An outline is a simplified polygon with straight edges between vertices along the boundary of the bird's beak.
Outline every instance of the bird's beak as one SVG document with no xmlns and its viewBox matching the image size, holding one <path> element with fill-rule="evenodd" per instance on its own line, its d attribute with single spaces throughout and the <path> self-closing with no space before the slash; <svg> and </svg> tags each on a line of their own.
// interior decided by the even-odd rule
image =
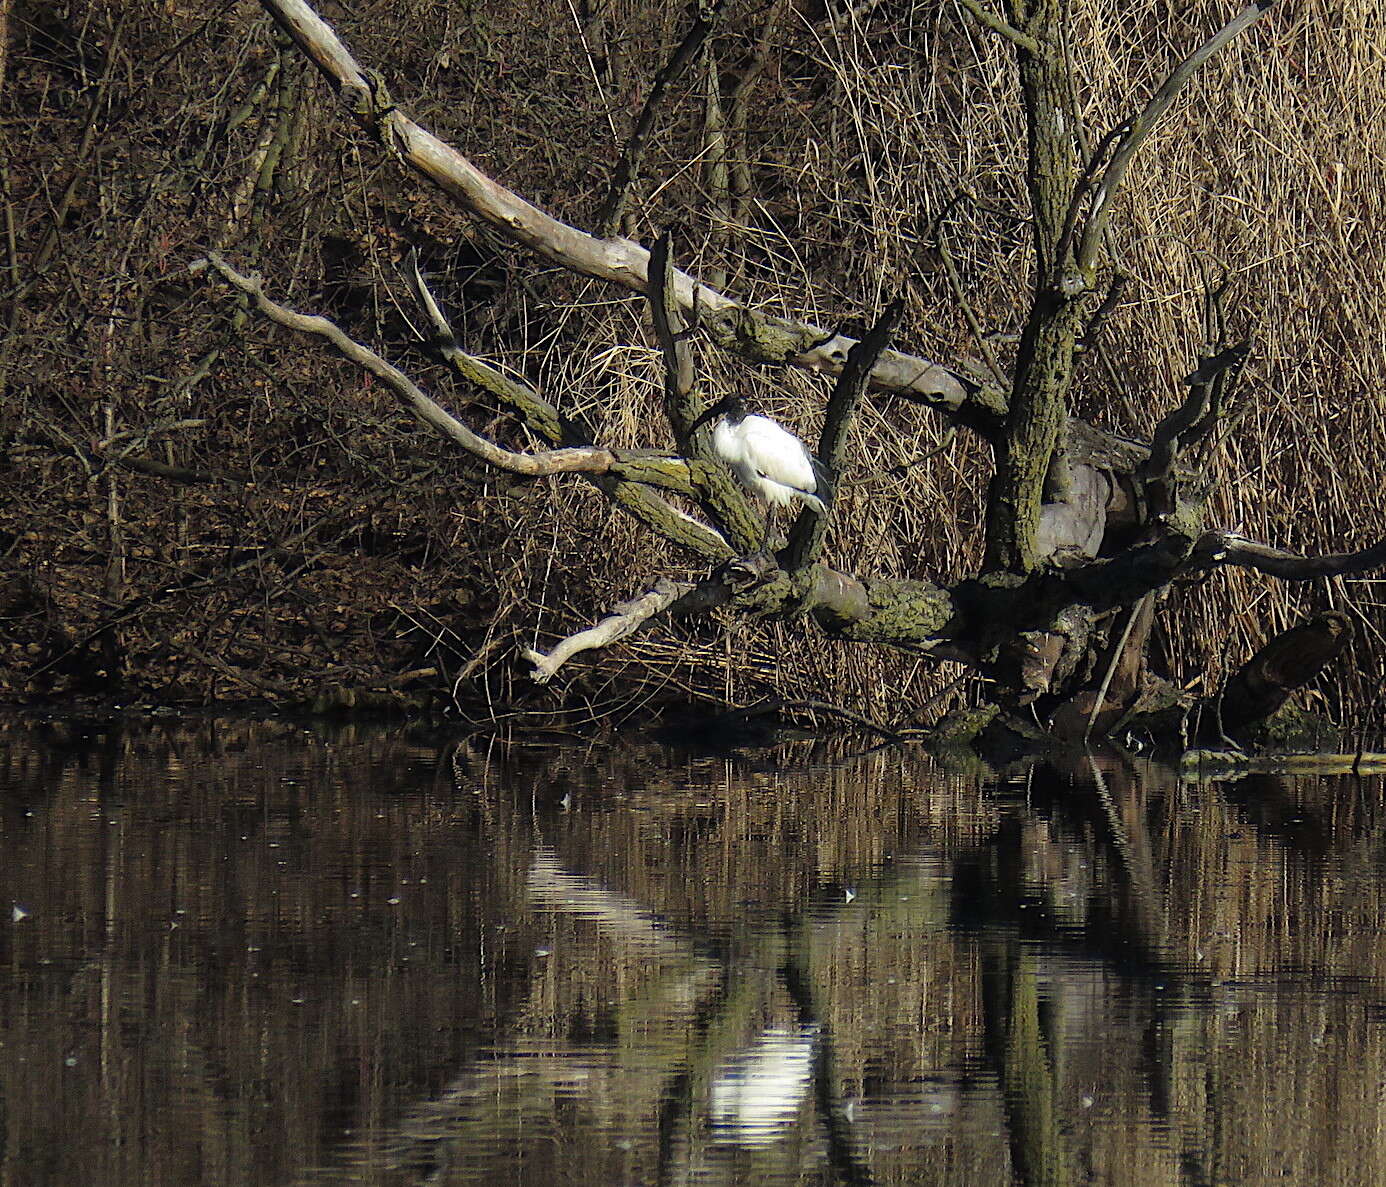
<svg viewBox="0 0 1386 1187">
<path fill-rule="evenodd" d="M 729 398 L 724 397 L 705 409 L 688 428 L 687 434 L 690 438 L 702 426 L 727 411 L 730 403 Z"/>
</svg>

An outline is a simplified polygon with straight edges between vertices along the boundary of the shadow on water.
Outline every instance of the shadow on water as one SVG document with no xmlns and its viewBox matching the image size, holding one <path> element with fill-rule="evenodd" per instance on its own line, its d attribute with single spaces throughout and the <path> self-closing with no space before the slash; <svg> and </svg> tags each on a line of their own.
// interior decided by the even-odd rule
<svg viewBox="0 0 1386 1187">
<path fill-rule="evenodd" d="M 1382 792 L 1379 779 L 1249 777 L 1238 782 L 1183 783 L 1169 770 L 1085 756 L 988 780 L 950 772 L 900 749 L 846 757 L 807 743 L 716 759 L 650 746 L 468 745 L 406 730 L 223 720 L 110 727 L 0 722 L 0 1185 L 243 1183 L 1149 1183 L 1386 1183 Z"/>
</svg>

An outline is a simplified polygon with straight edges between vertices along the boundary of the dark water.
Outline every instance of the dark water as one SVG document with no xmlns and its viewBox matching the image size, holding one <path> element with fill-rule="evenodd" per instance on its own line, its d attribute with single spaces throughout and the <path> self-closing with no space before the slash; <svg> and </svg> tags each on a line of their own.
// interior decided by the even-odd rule
<svg viewBox="0 0 1386 1187">
<path fill-rule="evenodd" d="M 404 729 L 307 729 L 273 721 L 103 726 L 0 724 L 0 1184 L 536 1183 L 1353 1184 L 1386 1183 L 1386 963 L 1382 785 L 1346 777 L 1181 783 L 1171 772 L 1098 760 L 998 775 L 948 773 L 914 752 L 852 754 L 799 745 L 721 760 L 643 746 L 461 744 Z"/>
</svg>

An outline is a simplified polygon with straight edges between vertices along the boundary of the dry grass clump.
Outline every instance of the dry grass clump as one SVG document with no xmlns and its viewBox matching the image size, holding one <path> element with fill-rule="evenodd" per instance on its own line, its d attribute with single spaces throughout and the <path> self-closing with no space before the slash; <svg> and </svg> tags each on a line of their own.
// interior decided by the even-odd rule
<svg viewBox="0 0 1386 1187">
<path fill-rule="evenodd" d="M 575 482 L 523 486 L 479 473 L 432 444 L 384 399 L 307 344 L 231 322 L 222 299 L 178 280 L 178 269 L 209 244 L 263 270 L 277 296 L 330 315 L 398 361 L 480 428 L 517 445 L 524 434 L 449 381 L 415 346 L 396 261 L 415 242 L 470 349 L 520 372 L 613 445 L 665 446 L 658 366 L 641 303 L 542 267 L 497 242 L 349 132 L 307 67 L 277 46 L 254 4 L 208 16 L 93 1 L 44 16 L 24 10 L 4 99 L 12 274 L 27 287 L 14 305 L 1 420 L 15 426 L 7 569 L 29 575 L 76 637 L 107 619 L 109 477 L 76 462 L 67 443 L 101 437 L 108 405 L 117 428 L 141 433 L 172 418 L 205 420 L 203 427 L 149 437 L 152 455 L 186 467 L 250 474 L 253 486 L 168 487 L 125 475 L 126 601 L 146 597 L 192 556 L 233 563 L 237 547 L 294 537 L 317 516 L 394 516 L 369 550 L 348 532 L 295 544 L 281 574 L 230 585 L 218 607 L 190 593 L 160 611 L 196 635 L 197 660 L 143 613 L 128 621 L 125 641 L 137 694 L 157 697 L 173 666 L 196 669 L 199 697 L 248 692 L 224 667 L 302 692 L 431 664 L 458 702 L 592 713 L 674 694 L 737 703 L 765 694 L 832 699 L 901 723 L 958 675 L 907 656 L 826 642 L 795 625 L 660 625 L 535 694 L 516 651 L 576 629 L 650 579 L 686 564 Z M 1114 228 L 1122 262 L 1135 276 L 1102 351 L 1079 375 L 1075 410 L 1116 431 L 1142 436 L 1174 401 L 1199 349 L 1200 302 L 1207 277 L 1231 276 L 1235 320 L 1255 342 L 1242 406 L 1224 441 L 1214 519 L 1265 541 L 1313 550 L 1361 546 L 1386 524 L 1379 401 L 1386 309 L 1368 298 L 1386 265 L 1381 154 L 1386 36 L 1363 0 L 1278 10 L 1212 63 L 1142 152 Z M 951 7 L 905 2 L 833 20 L 812 5 L 766 7 L 737 2 L 714 43 L 725 96 L 760 64 L 742 138 L 733 136 L 727 156 L 753 183 L 744 195 L 720 195 L 704 135 L 705 77 L 697 67 L 672 92 L 647 155 L 633 233 L 678 226 L 679 261 L 762 307 L 832 325 L 866 322 L 897 292 L 907 299 L 901 345 L 947 362 L 980 355 L 935 250 L 938 220 L 968 301 L 1004 363 L 1029 287 L 1021 118 L 1010 49 Z M 682 10 L 641 0 L 618 0 L 599 31 L 562 6 L 412 2 L 366 21 L 340 17 L 340 32 L 411 112 L 515 189 L 578 225 L 592 226 L 633 111 L 682 29 Z M 912 405 L 878 400 L 863 409 L 827 552 L 844 569 L 949 578 L 977 564 L 987 449 Z M 1382 606 L 1368 580 L 1294 588 L 1233 572 L 1172 596 L 1164 622 L 1167 659 L 1184 680 L 1209 682 L 1309 607 L 1345 608 L 1363 628 L 1357 664 L 1326 691 L 1335 705 L 1369 700 L 1380 668 Z M 1095 136 L 1140 104 L 1171 65 L 1229 14 L 1224 4 L 1123 6 L 1093 0 L 1073 5 L 1080 113 Z M 709 392 L 736 390 L 812 438 L 827 392 L 814 377 L 747 367 L 707 349 L 701 359 Z M 52 196 L 75 177 L 75 196 L 54 229 Z M 36 661 L 26 652 L 0 656 L 13 683 Z M 258 598 L 295 611 L 238 614 L 227 607 Z M 46 546 L 72 532 L 85 542 L 72 555 Z M 253 624 L 257 645 L 231 650 Z"/>
</svg>

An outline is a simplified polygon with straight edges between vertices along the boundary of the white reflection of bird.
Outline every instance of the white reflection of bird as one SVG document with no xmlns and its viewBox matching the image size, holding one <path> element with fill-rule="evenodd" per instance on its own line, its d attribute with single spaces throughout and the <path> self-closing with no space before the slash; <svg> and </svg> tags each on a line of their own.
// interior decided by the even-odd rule
<svg viewBox="0 0 1386 1187">
<path fill-rule="evenodd" d="M 768 1028 L 717 1070 L 710 1088 L 710 1115 L 716 1139 L 744 1146 L 766 1145 L 780 1139 L 794 1122 L 812 1081 L 814 1055 L 819 1032 L 817 1026 L 807 1025 L 792 1029 Z"/>
<path fill-rule="evenodd" d="M 742 485 L 772 506 L 789 506 L 796 500 L 801 501 L 822 517 L 833 499 L 831 481 L 825 469 L 798 437 L 768 417 L 747 413 L 744 401 L 738 396 L 727 396 L 707 409 L 690 425 L 689 434 L 714 417 L 719 417 L 713 431 L 713 451 L 732 470 Z"/>
</svg>

